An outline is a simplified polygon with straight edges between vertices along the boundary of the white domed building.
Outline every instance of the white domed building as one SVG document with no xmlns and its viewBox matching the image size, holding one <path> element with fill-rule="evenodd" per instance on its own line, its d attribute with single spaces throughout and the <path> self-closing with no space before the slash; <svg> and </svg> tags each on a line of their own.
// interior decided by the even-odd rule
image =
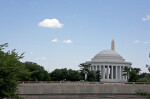
<svg viewBox="0 0 150 99">
<path fill-rule="evenodd" d="M 95 71 L 100 70 L 101 74 L 101 82 L 127 82 L 127 77 L 125 76 L 123 76 L 123 70 L 125 66 L 130 67 L 131 67 L 132 63 L 130 62 L 126 62 L 124 58 L 123 60 L 123 57 L 118 54 L 114 49 L 114 40 L 112 40 L 111 46 L 111 50 L 104 50 L 95 55 L 94 58 L 91 59 L 93 60 L 85 62 L 85 64 L 91 64 L 91 66 L 89 68 L 90 71 Z"/>
</svg>

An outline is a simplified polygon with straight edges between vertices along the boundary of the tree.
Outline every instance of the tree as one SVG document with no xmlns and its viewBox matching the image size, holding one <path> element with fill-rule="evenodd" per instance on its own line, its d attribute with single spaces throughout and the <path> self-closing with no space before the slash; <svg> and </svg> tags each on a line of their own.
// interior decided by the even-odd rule
<svg viewBox="0 0 150 99">
<path fill-rule="evenodd" d="M 64 69 L 56 69 L 50 73 L 51 80 L 56 81 L 67 80 L 68 76 L 68 72 L 66 68 L 62 68 Z"/>
<path fill-rule="evenodd" d="M 82 77 L 83 80 L 85 77 L 89 72 L 89 67 L 92 65 L 90 64 L 81 63 L 79 66 L 80 68 L 80 73 Z M 88 78 L 88 77 L 87 76 L 87 78 Z"/>
<path fill-rule="evenodd" d="M 44 68 L 44 67 L 41 66 L 36 63 L 32 62 L 25 62 L 24 64 L 26 69 L 30 72 L 30 78 L 28 79 L 24 79 L 26 80 L 30 81 L 28 80 L 34 81 L 38 80 L 39 81 L 49 81 L 50 79 L 50 77 L 48 73 Z"/>
<path fill-rule="evenodd" d="M 150 82 L 150 74 L 148 73 L 142 73 L 138 76 L 141 78 L 137 81 L 142 82 Z"/>
<path fill-rule="evenodd" d="M 98 71 L 89 71 L 88 74 L 87 81 L 100 81 L 101 77 L 99 69 Z"/>
<path fill-rule="evenodd" d="M 132 68 L 131 67 L 131 71 L 129 73 L 129 82 L 137 82 L 139 79 L 139 77 L 136 70 L 138 69 Z"/>
<path fill-rule="evenodd" d="M 123 70 L 123 76 L 127 76 L 127 81 L 129 78 L 130 68 L 126 66 L 125 66 Z"/>
<path fill-rule="evenodd" d="M 79 81 L 81 78 L 81 76 L 79 72 L 75 70 L 70 69 L 68 70 L 65 68 L 61 68 L 63 69 L 56 69 L 50 73 L 51 80 L 56 81 L 60 81 L 64 80 L 67 81 L 65 80 L 70 81 Z"/>
<path fill-rule="evenodd" d="M 138 76 L 141 70 L 140 68 L 133 68 L 135 71 Z"/>
<path fill-rule="evenodd" d="M 124 67 L 123 73 L 124 72 L 123 76 L 127 76 L 127 78 L 129 82 L 137 82 L 139 79 L 139 72 L 142 70 L 139 68 L 134 68 Z"/>
<path fill-rule="evenodd" d="M 87 81 L 97 81 L 95 71 L 89 71 L 88 74 Z"/>
<path fill-rule="evenodd" d="M 86 72 L 84 71 L 89 72 L 89 69 L 88 68 L 92 65 L 90 64 L 81 63 L 79 66 L 80 67 L 80 71 L 84 72 Z"/>
<path fill-rule="evenodd" d="M 79 72 L 79 71 L 74 70 L 70 69 L 68 71 L 68 76 L 67 80 L 72 81 L 77 81 L 81 80 L 81 76 Z"/>
<path fill-rule="evenodd" d="M 96 73 L 96 80 L 99 81 L 100 81 L 101 77 L 100 72 L 100 70 L 97 70 Z"/>
<path fill-rule="evenodd" d="M 23 54 L 19 55 L 18 54 L 15 50 L 10 51 L 6 52 L 3 51 L 4 48 L 8 46 L 7 42 L 6 44 L 0 45 L 0 98 L 19 98 L 17 93 L 18 89 L 17 87 L 19 83 L 19 80 L 23 79 L 20 77 L 22 77 L 26 78 L 28 73 L 25 69 L 23 63 L 19 61 L 22 57 L 23 59 Z"/>
</svg>

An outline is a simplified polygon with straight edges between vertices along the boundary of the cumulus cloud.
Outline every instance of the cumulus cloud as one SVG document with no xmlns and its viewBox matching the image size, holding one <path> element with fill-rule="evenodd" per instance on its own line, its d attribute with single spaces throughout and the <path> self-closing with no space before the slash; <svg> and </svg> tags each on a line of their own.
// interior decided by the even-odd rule
<svg viewBox="0 0 150 99">
<path fill-rule="evenodd" d="M 51 41 L 51 42 L 55 43 L 58 42 L 58 39 L 56 38 Z"/>
<path fill-rule="evenodd" d="M 140 43 L 140 41 L 139 40 L 135 40 L 134 43 Z"/>
<path fill-rule="evenodd" d="M 70 40 L 64 40 L 63 43 L 72 43 L 72 41 Z"/>
<path fill-rule="evenodd" d="M 147 44 L 150 43 L 146 41 L 142 43 Z"/>
<path fill-rule="evenodd" d="M 142 18 L 143 21 L 147 21 L 150 20 L 150 15 L 145 16 L 147 17 Z"/>
<path fill-rule="evenodd" d="M 44 57 L 40 57 L 36 58 L 36 60 L 46 60 L 46 58 Z"/>
<path fill-rule="evenodd" d="M 54 18 L 52 19 L 46 19 L 39 23 L 38 26 L 40 27 L 53 28 L 62 28 L 64 25 L 60 23 L 58 19 Z"/>
</svg>

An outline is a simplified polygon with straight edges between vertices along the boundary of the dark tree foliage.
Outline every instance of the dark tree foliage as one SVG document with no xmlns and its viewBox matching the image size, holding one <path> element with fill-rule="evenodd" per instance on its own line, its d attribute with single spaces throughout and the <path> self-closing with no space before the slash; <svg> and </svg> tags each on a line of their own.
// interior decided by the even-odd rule
<svg viewBox="0 0 150 99">
<path fill-rule="evenodd" d="M 139 79 L 138 75 L 135 69 L 133 68 L 132 68 L 129 74 L 129 82 L 137 82 Z"/>
<path fill-rule="evenodd" d="M 123 76 L 127 76 L 127 81 L 129 79 L 130 69 L 129 67 L 125 66 L 123 70 Z"/>
<path fill-rule="evenodd" d="M 87 81 L 100 81 L 101 77 L 99 69 L 98 71 L 89 71 L 89 66 L 90 68 L 91 64 L 87 64 L 83 63 L 79 65 L 80 69 L 80 74 L 82 78 L 81 79 L 83 80 L 85 76 L 85 73 L 87 73 Z"/>
<path fill-rule="evenodd" d="M 133 68 L 135 71 L 138 76 L 141 70 L 140 68 Z"/>
<path fill-rule="evenodd" d="M 45 71 L 43 67 L 33 62 L 25 62 L 24 64 L 26 69 L 30 72 L 30 78 L 29 79 L 25 79 L 25 80 L 32 81 L 37 81 L 35 80 L 42 81 L 49 81 L 50 79 L 50 77 L 47 71 L 46 70 Z"/>
<path fill-rule="evenodd" d="M 99 81 L 100 81 L 101 77 L 100 70 L 99 70 L 97 71 L 96 72 L 96 80 Z"/>
<path fill-rule="evenodd" d="M 84 71 L 89 72 L 89 68 L 91 65 L 92 64 L 87 64 L 83 63 L 79 65 L 81 73 L 82 72 L 86 72 Z"/>
<path fill-rule="evenodd" d="M 148 73 L 142 73 L 138 76 L 141 78 L 137 81 L 140 82 L 150 82 L 150 74 Z"/>
<path fill-rule="evenodd" d="M 140 68 L 133 68 L 125 67 L 123 71 L 124 72 L 123 76 L 127 76 L 128 81 L 131 82 L 137 82 L 139 79 L 139 72 L 141 71 Z"/>
<path fill-rule="evenodd" d="M 96 75 L 94 71 L 89 71 L 88 74 L 87 81 L 96 81 Z"/>
<path fill-rule="evenodd" d="M 70 69 L 68 70 L 65 68 L 61 68 L 63 69 L 56 69 L 50 73 L 51 80 L 54 81 L 79 81 L 81 77 L 78 71 Z"/>
<path fill-rule="evenodd" d="M 84 80 L 85 74 L 86 72 L 89 76 L 89 67 L 92 65 L 90 64 L 81 63 L 79 66 L 80 67 L 80 71 L 81 79 Z M 88 78 L 87 79 L 88 81 Z"/>
<path fill-rule="evenodd" d="M 100 71 L 99 70 L 97 71 L 89 71 L 88 74 L 87 81 L 98 81 L 99 82 L 101 78 Z"/>
<path fill-rule="evenodd" d="M 141 77 L 139 78 L 143 78 L 149 75 L 150 75 L 150 74 L 145 72 L 143 74 L 142 72 L 139 76 Z"/>
<path fill-rule="evenodd" d="M 68 71 L 68 76 L 67 80 L 72 81 L 77 81 L 81 80 L 81 76 L 79 72 L 79 71 L 74 70 L 70 69 Z"/>
<path fill-rule="evenodd" d="M 22 57 L 23 59 L 23 54 L 19 55 L 18 54 L 15 50 L 10 51 L 6 52 L 3 51 L 4 47 L 5 47 L 9 46 L 6 44 L 2 44 L 4 45 L 0 45 L 0 98 L 19 98 L 17 92 L 18 88 L 17 90 L 18 83 L 19 85 L 19 80 L 22 80 L 22 78 L 28 78 L 28 73 L 25 69 L 23 64 L 19 61 Z"/>
</svg>

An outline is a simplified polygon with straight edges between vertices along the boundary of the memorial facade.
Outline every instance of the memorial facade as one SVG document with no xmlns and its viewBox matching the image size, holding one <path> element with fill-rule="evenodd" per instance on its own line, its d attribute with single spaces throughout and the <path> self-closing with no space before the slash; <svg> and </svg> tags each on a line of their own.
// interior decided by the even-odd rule
<svg viewBox="0 0 150 99">
<path fill-rule="evenodd" d="M 91 66 L 89 68 L 90 71 L 95 71 L 100 70 L 101 74 L 101 82 L 127 82 L 127 76 L 123 76 L 124 72 L 123 71 L 125 66 L 129 67 L 130 68 L 132 64 L 131 62 L 126 62 L 124 58 L 123 60 L 123 57 L 118 54 L 115 50 L 115 46 L 114 41 L 113 39 L 111 45 L 111 50 L 104 50 L 95 55 L 94 58 L 91 59 L 93 60 L 85 62 L 85 64 L 91 64 Z"/>
</svg>

